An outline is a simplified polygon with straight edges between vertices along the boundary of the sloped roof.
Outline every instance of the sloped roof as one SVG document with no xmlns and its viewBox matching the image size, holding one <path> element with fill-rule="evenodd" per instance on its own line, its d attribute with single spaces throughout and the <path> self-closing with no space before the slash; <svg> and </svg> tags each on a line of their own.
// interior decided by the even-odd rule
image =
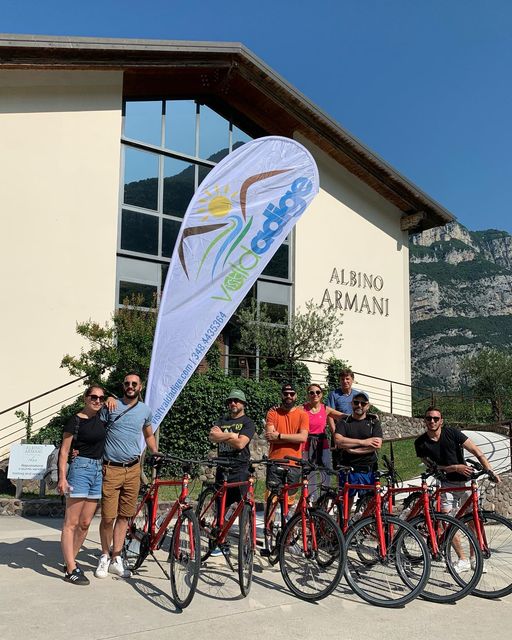
<svg viewBox="0 0 512 640">
<path fill-rule="evenodd" d="M 297 131 L 308 139 L 397 207 L 403 214 L 403 228 L 416 232 L 453 221 L 455 217 L 350 134 L 294 87 L 240 43 L 220 42 L 202 42 L 17 35 L 0 35 L 0 69 L 116 70 L 123 71 L 125 98 L 152 98 L 175 97 L 203 99 L 224 115 L 232 115 L 233 110 L 237 113 L 240 126 L 259 134 L 266 133 L 292 137 Z"/>
</svg>

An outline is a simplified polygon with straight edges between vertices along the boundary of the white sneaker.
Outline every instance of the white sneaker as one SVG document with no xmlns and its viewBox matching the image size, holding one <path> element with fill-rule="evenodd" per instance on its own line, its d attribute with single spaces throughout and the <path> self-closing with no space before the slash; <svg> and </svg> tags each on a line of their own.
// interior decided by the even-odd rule
<svg viewBox="0 0 512 640">
<path fill-rule="evenodd" d="M 459 574 L 470 570 L 471 568 L 471 564 L 469 560 L 465 559 L 464 560 L 460 559 L 453 565 L 453 569 Z"/>
<path fill-rule="evenodd" d="M 131 572 L 125 566 L 123 560 L 120 556 L 116 556 L 110 563 L 108 570 L 109 572 L 114 574 L 122 578 L 131 578 Z"/>
<path fill-rule="evenodd" d="M 105 578 L 108 576 L 109 566 L 111 562 L 109 555 L 105 554 L 102 554 L 99 560 L 97 568 L 95 572 L 95 577 L 100 578 Z"/>
<path fill-rule="evenodd" d="M 476 569 L 476 563 L 474 559 L 471 559 L 471 569 L 474 570 Z M 487 570 L 485 561 L 484 560 L 483 565 L 482 573 L 487 573 Z"/>
</svg>

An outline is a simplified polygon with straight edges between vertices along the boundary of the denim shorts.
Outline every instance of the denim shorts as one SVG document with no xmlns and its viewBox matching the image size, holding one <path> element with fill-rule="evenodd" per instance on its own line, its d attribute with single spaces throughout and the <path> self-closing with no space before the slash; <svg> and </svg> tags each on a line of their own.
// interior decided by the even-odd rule
<svg viewBox="0 0 512 640">
<path fill-rule="evenodd" d="M 75 498 L 101 499 L 102 491 L 102 459 L 93 459 L 77 456 L 72 461 L 69 466 L 67 480 L 72 489 L 68 497 Z"/>
</svg>

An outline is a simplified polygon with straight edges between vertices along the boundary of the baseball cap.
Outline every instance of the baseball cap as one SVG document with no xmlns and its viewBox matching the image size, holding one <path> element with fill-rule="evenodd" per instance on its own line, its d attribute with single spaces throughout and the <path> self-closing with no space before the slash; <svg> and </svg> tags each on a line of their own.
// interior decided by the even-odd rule
<svg viewBox="0 0 512 640">
<path fill-rule="evenodd" d="M 364 397 L 367 403 L 368 402 L 370 401 L 369 397 L 367 393 L 363 391 L 358 391 L 357 393 L 353 395 L 353 399 L 361 397 Z"/>
<path fill-rule="evenodd" d="M 238 389 L 232 389 L 228 395 L 226 399 L 226 402 L 231 399 L 235 399 L 240 401 L 246 404 L 247 402 L 246 396 L 245 396 L 244 392 Z"/>
<path fill-rule="evenodd" d="M 294 392 L 295 394 L 295 389 L 293 385 L 288 383 L 282 386 L 281 391 L 282 393 L 287 392 Z"/>
</svg>

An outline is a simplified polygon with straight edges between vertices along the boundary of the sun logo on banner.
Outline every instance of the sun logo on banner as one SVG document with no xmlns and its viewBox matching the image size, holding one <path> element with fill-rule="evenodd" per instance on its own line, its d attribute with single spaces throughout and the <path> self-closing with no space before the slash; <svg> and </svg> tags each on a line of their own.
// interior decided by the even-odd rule
<svg viewBox="0 0 512 640">
<path fill-rule="evenodd" d="M 237 192 L 234 192 L 227 196 L 229 190 L 229 186 L 224 187 L 223 192 L 220 187 L 216 186 L 213 193 L 206 191 L 204 192 L 207 197 L 199 199 L 199 202 L 205 204 L 205 208 L 198 209 L 198 213 L 208 212 L 209 213 L 202 218 L 202 221 L 208 220 L 209 214 L 215 218 L 221 218 L 230 213 L 233 207 L 233 203 L 232 199 L 236 197 Z"/>
<path fill-rule="evenodd" d="M 196 212 L 206 214 L 201 218 L 201 222 L 205 222 L 211 217 L 219 222 L 185 228 L 178 249 L 178 253 L 180 261 L 187 278 L 190 278 L 187 267 L 184 252 L 184 242 L 190 237 L 220 231 L 217 235 L 213 238 L 202 255 L 196 276 L 198 278 L 208 256 L 216 249 L 215 257 L 212 262 L 211 276 L 212 280 L 219 265 L 224 266 L 229 257 L 247 234 L 253 222 L 252 216 L 247 218 L 246 213 L 247 201 L 249 188 L 254 184 L 278 174 L 290 171 L 290 169 L 281 169 L 253 175 L 242 182 L 239 194 L 235 191 L 229 194 L 229 185 L 217 186 L 210 191 L 206 189 L 198 201 L 201 206 Z M 234 213 L 234 209 L 240 212 L 241 216 Z"/>
</svg>

